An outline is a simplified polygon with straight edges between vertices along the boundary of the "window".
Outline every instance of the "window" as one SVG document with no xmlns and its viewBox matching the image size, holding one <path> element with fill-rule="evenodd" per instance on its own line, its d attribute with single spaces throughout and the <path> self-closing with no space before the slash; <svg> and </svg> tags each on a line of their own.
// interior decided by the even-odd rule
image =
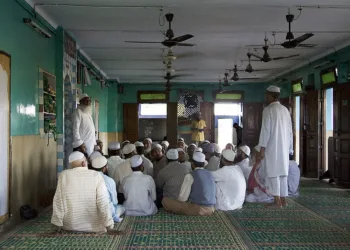
<svg viewBox="0 0 350 250">
<path fill-rule="evenodd" d="M 239 103 L 216 103 L 214 106 L 214 112 L 215 116 L 242 116 L 242 105 Z"/>
<path fill-rule="evenodd" d="M 139 118 L 166 118 L 167 116 L 167 104 L 165 103 L 159 103 L 151 104 L 147 103 L 143 103 L 139 105 Z"/>
<path fill-rule="evenodd" d="M 220 93 L 218 92 L 214 93 L 214 96 L 215 102 L 226 102 L 237 103 L 241 103 L 243 100 L 243 92 L 235 91 L 229 91 L 231 92 Z"/>
</svg>

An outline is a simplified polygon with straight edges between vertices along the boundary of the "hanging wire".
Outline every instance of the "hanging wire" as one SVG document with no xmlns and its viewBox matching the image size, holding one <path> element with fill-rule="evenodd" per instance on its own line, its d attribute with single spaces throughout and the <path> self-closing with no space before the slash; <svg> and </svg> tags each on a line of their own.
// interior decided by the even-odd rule
<svg viewBox="0 0 350 250">
<path fill-rule="evenodd" d="M 295 21 L 296 19 L 297 21 L 300 16 L 302 12 L 302 7 L 300 7 L 302 6 L 298 7 L 299 13 L 297 17 L 293 19 L 295 20 L 293 21 Z"/>
<path fill-rule="evenodd" d="M 161 7 L 160 10 L 159 17 L 158 22 L 159 20 L 159 25 L 162 26 L 166 25 L 165 24 L 165 18 L 163 14 L 163 7 Z"/>
</svg>

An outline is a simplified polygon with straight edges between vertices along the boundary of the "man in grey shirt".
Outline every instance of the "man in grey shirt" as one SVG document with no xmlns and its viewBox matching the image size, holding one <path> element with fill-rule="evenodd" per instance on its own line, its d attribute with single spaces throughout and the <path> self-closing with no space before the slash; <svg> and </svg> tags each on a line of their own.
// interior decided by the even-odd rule
<svg viewBox="0 0 350 250">
<path fill-rule="evenodd" d="M 178 151 L 175 149 L 169 149 L 166 155 L 168 161 L 168 165 L 159 172 L 156 178 L 156 184 L 157 188 L 163 190 L 163 197 L 167 197 L 177 199 L 179 195 L 182 184 L 184 180 L 185 175 L 190 172 L 189 168 L 185 165 L 178 162 Z"/>
</svg>

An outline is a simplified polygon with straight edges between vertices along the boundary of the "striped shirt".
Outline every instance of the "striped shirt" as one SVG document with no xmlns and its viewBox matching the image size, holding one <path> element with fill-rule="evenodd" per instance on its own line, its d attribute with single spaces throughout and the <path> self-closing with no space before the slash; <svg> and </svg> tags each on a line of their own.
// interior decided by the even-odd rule
<svg viewBox="0 0 350 250">
<path fill-rule="evenodd" d="M 109 205 L 109 197 L 104 180 L 99 172 L 90 170 L 86 167 L 77 167 L 72 169 L 66 170 L 61 173 L 59 178 L 57 187 L 53 202 L 53 214 L 51 219 L 51 223 L 66 230 L 88 232 L 106 232 L 106 227 L 113 227 L 114 224 Z"/>
<path fill-rule="evenodd" d="M 172 198 L 177 199 L 179 196 L 182 184 L 184 180 L 186 174 L 190 173 L 189 167 L 184 164 L 182 164 L 178 162 L 170 162 L 165 168 L 160 171 L 156 179 L 156 183 L 157 187 L 158 188 L 163 190 L 163 196 Z"/>
</svg>

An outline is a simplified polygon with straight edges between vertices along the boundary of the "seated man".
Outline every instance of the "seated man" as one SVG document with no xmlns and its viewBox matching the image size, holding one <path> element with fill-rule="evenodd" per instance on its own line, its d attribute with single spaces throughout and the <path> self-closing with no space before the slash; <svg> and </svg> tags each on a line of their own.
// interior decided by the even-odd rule
<svg viewBox="0 0 350 250">
<path fill-rule="evenodd" d="M 167 151 L 169 146 L 169 142 L 165 140 L 161 142 L 161 145 L 163 149 L 163 150 L 164 155 Z"/>
<path fill-rule="evenodd" d="M 143 174 L 143 158 L 139 155 L 135 155 L 130 160 L 133 173 L 127 177 L 123 181 L 123 185 L 124 193 L 126 201 L 125 200 L 126 215 L 133 216 L 145 216 L 152 215 L 156 214 L 158 210 L 154 202 L 156 199 L 156 189 L 154 181 L 152 177 L 148 175 Z"/>
<path fill-rule="evenodd" d="M 188 161 L 191 161 L 194 153 L 197 147 L 195 143 L 194 145 L 193 143 L 189 145 L 187 149 L 187 153 L 189 158 Z"/>
<path fill-rule="evenodd" d="M 110 142 L 108 146 L 108 156 L 109 154 L 108 163 L 108 172 L 109 176 L 114 177 L 115 171 L 117 167 L 120 163 L 124 162 L 125 160 L 121 158 L 120 153 L 120 143 L 118 142 Z"/>
<path fill-rule="evenodd" d="M 168 165 L 161 170 L 157 176 L 156 181 L 156 185 L 159 190 L 162 190 L 163 197 L 169 197 L 174 199 L 178 198 L 180 191 L 185 175 L 190 172 L 189 168 L 185 165 L 178 162 L 178 153 L 176 149 L 171 149 L 167 152 L 166 156 L 168 160 Z M 158 197 L 160 201 L 162 197 Z"/>
<path fill-rule="evenodd" d="M 116 188 L 116 184 L 114 180 L 106 175 L 107 174 L 108 174 L 107 160 L 104 156 L 100 155 L 92 159 L 92 167 L 91 169 L 96 171 L 100 173 L 104 180 L 109 196 L 109 204 L 112 216 L 114 222 L 120 222 L 123 220 L 119 217 L 124 214 L 125 210 L 125 209 L 122 205 L 118 205 L 117 195 Z"/>
<path fill-rule="evenodd" d="M 289 159 L 290 159 L 289 163 L 288 180 L 288 196 L 293 197 L 297 196 L 299 195 L 298 186 L 299 188 L 300 178 L 300 170 L 298 164 L 293 159 L 293 155 L 290 155 Z"/>
<path fill-rule="evenodd" d="M 260 146 L 255 146 L 254 151 L 255 159 L 253 160 L 254 164 L 252 170 L 248 179 L 247 192 L 250 194 L 247 194 L 245 201 L 248 202 L 270 202 L 273 200 L 273 196 L 270 194 L 268 189 L 267 184 L 265 181 L 266 176 L 264 162 L 262 161 L 261 160 L 259 152 L 260 152 Z"/>
<path fill-rule="evenodd" d="M 189 215 L 191 216 L 200 215 L 204 216 L 213 214 L 215 210 L 214 205 L 216 204 L 215 189 L 215 183 L 213 178 L 210 172 L 204 169 L 205 156 L 202 153 L 196 152 L 193 156 L 192 166 L 193 172 L 185 176 L 178 199 L 178 200 L 168 197 L 164 197 L 162 201 L 163 207 L 167 210 L 179 214 Z"/>
<path fill-rule="evenodd" d="M 149 159 L 144 156 L 144 144 L 141 142 L 135 142 L 135 145 L 137 154 L 141 156 L 143 160 L 143 166 L 144 168 L 143 173 L 148 175 L 152 177 L 153 177 L 153 164 Z"/>
<path fill-rule="evenodd" d="M 124 199 L 122 183 L 123 179 L 133 173 L 132 172 L 132 171 L 130 163 L 130 158 L 136 154 L 136 149 L 134 145 L 135 144 L 128 144 L 123 147 L 123 152 L 125 159 L 125 161 L 119 164 L 116 168 L 114 174 L 114 176 L 111 176 L 114 180 L 117 185 L 118 195 L 118 200 L 122 205 L 124 201 Z"/>
<path fill-rule="evenodd" d="M 220 153 L 216 152 L 215 151 L 215 147 L 216 149 L 219 147 L 214 144 L 208 144 L 203 147 L 203 153 L 205 154 L 205 158 L 208 162 L 208 163 L 205 167 L 205 169 L 211 171 L 215 171 L 219 169 L 220 163 Z"/>
<path fill-rule="evenodd" d="M 105 232 L 114 228 L 114 222 L 110 210 L 108 192 L 103 177 L 98 172 L 89 170 L 88 171 L 86 157 L 80 152 L 73 152 L 69 157 L 69 162 L 73 168 L 64 171 L 60 174 L 57 187 L 53 202 L 53 214 L 51 219 L 51 223 L 65 230 L 88 232 Z"/>
<path fill-rule="evenodd" d="M 83 153 L 87 160 L 88 158 L 89 160 L 89 155 L 87 153 L 87 148 L 85 144 L 82 140 L 77 140 L 79 141 L 75 141 L 72 143 L 73 151 L 74 152 L 78 151 L 79 152 Z"/>
<path fill-rule="evenodd" d="M 237 151 L 237 154 L 234 163 L 238 165 L 241 169 L 246 181 L 248 181 L 249 176 L 252 169 L 249 164 L 250 158 L 249 160 L 250 153 L 251 151 L 249 147 L 244 145 L 245 146 L 240 146 Z"/>
<path fill-rule="evenodd" d="M 179 157 L 179 162 L 185 165 L 190 169 L 191 169 L 191 164 L 190 162 L 186 160 L 186 155 L 185 151 L 181 148 L 177 148 L 176 150 L 178 151 Z"/>
<path fill-rule="evenodd" d="M 145 138 L 143 142 L 144 146 L 144 153 L 145 157 L 152 161 L 152 157 L 151 153 L 152 147 L 152 139 L 150 138 Z"/>
<path fill-rule="evenodd" d="M 177 144 L 177 148 L 182 148 L 186 154 L 187 151 L 187 147 L 188 147 L 185 143 L 184 139 L 183 138 L 179 138 Z"/>
<path fill-rule="evenodd" d="M 153 164 L 153 176 L 156 181 L 156 179 L 158 174 L 167 164 L 167 160 L 164 154 L 163 155 L 162 147 L 158 144 L 154 146 L 151 151 L 152 157 L 154 159 Z"/>
<path fill-rule="evenodd" d="M 246 182 L 243 174 L 239 166 L 234 164 L 235 153 L 231 150 L 225 150 L 222 152 L 221 167 L 219 170 L 211 172 L 213 176 L 216 183 L 216 196 L 217 200 L 215 208 L 218 210 L 224 210 L 222 211 L 230 210 L 241 209 L 245 199 L 246 186 Z"/>
</svg>

